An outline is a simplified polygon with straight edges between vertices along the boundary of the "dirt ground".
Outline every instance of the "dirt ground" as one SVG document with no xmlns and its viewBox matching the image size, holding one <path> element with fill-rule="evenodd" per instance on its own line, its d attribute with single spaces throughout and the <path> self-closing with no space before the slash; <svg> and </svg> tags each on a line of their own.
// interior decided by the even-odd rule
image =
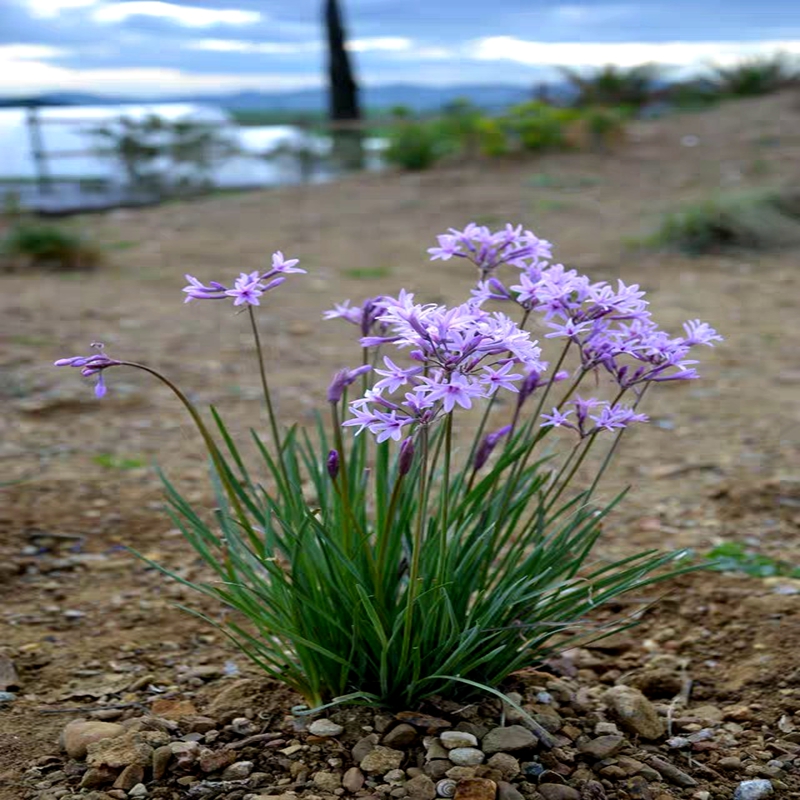
<svg viewBox="0 0 800 800">
<path fill-rule="evenodd" d="M 182 588 L 168 584 L 124 551 L 128 545 L 189 575 L 199 569 L 163 514 L 155 462 L 198 501 L 207 496 L 205 464 L 197 437 L 171 396 L 143 376 L 119 370 L 109 373 L 110 395 L 100 403 L 73 371 L 51 369 L 53 359 L 85 353 L 88 342 L 102 340 L 112 356 L 159 365 L 202 405 L 219 405 L 234 431 L 264 424 L 246 324 L 222 304 L 181 304 L 185 271 L 206 280 L 262 268 L 274 249 L 300 259 L 309 274 L 286 281 L 261 312 L 278 404 L 284 419 L 308 421 L 335 369 L 359 362 L 355 330 L 341 321 L 321 322 L 321 313 L 337 301 L 413 289 L 424 300 L 461 301 L 473 277 L 463 262 L 429 263 L 425 251 L 451 225 L 521 223 L 554 242 L 557 260 L 599 279 L 635 281 L 648 290 L 656 320 L 677 333 L 685 319 L 706 319 L 726 337 L 723 345 L 703 353 L 702 380 L 653 392 L 646 407 L 654 422 L 635 431 L 622 450 L 605 491 L 633 487 L 606 530 L 603 553 L 633 552 L 646 547 L 708 549 L 727 541 L 741 542 L 759 553 L 800 566 L 800 248 L 691 258 L 631 247 L 669 209 L 710 192 L 780 184 L 797 186 L 800 175 L 800 97 L 780 96 L 637 124 L 614 153 L 554 155 L 530 160 L 455 165 L 425 173 L 362 176 L 332 184 L 234 195 L 140 211 L 118 211 L 78 221 L 109 250 L 109 263 L 90 274 L 19 273 L 0 276 L 0 483 L 25 479 L 0 489 L 0 653 L 12 657 L 20 673 L 20 696 L 0 712 L 0 798 L 28 798 L 20 778 L 32 760 L 55 753 L 60 729 L 96 702 L 138 702 L 127 688 L 134 676 L 151 675 L 170 683 L 198 664 L 246 674 L 251 670 L 212 630 L 173 607 L 176 601 L 199 606 Z M 652 640 L 686 660 L 698 702 L 749 706 L 760 730 L 800 729 L 800 581 L 705 573 L 676 583 L 633 636 L 641 653 Z"/>
</svg>

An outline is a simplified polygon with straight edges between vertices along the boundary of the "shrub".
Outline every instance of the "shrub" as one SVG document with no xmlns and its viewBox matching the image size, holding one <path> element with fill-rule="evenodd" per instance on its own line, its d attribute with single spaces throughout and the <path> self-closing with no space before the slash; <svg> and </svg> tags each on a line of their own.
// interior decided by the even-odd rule
<svg viewBox="0 0 800 800">
<path fill-rule="evenodd" d="M 477 278 L 470 299 L 455 308 L 417 303 L 409 292 L 369 299 L 359 306 L 342 303 L 324 316 L 353 324 L 362 366 L 337 372 L 327 390 L 328 428 L 321 419 L 312 432 L 281 428 L 270 394 L 271 372 L 264 361 L 256 310 L 296 268 L 297 260 L 274 253 L 271 269 L 241 274 L 231 286 L 188 277 L 187 300 L 231 300 L 251 326 L 268 420 L 269 444 L 252 431 L 259 458 L 252 469 L 214 408 L 211 423 L 177 386 L 151 367 L 110 357 L 98 343 L 92 355 L 58 360 L 96 380 L 95 393 L 104 396 L 106 370 L 124 367 L 143 369 L 172 390 L 192 418 L 210 455 L 216 498 L 213 510 L 195 506 L 167 481 L 170 515 L 214 576 L 197 584 L 175 577 L 233 610 L 217 624 L 263 671 L 300 691 L 310 706 L 356 701 L 408 709 L 432 694 L 455 695 L 480 688 L 494 693 L 507 675 L 564 647 L 630 626 L 627 618 L 599 625 L 588 618 L 599 606 L 683 571 L 674 554 L 643 553 L 618 560 L 598 560 L 592 553 L 606 519 L 621 497 L 598 505 L 594 493 L 628 426 L 647 421 L 639 408 L 643 395 L 662 382 L 696 379 L 694 350 L 721 338 L 705 323 L 689 321 L 678 338 L 658 329 L 638 286 L 599 284 L 551 262 L 552 245 L 520 227 L 493 231 L 473 225 L 439 236 L 439 246 L 429 250 L 433 260 L 462 259 Z M 594 446 L 603 450 L 589 488 L 574 488 L 572 480 Z M 550 331 L 540 347 L 525 326 L 530 317 Z M 482 307 L 493 299 L 503 302 L 522 322 Z M 483 406 L 479 423 L 464 417 L 473 404 Z M 456 449 L 460 430 L 472 433 L 471 445 Z M 545 364 L 544 344 L 555 348 Z"/>
<path fill-rule="evenodd" d="M 715 66 L 712 79 L 716 90 L 721 96 L 736 97 L 744 97 L 759 96 L 776 92 L 800 82 L 800 71 L 797 60 L 784 53 L 777 53 L 769 56 L 755 56 L 741 61 L 731 66 Z"/>
<path fill-rule="evenodd" d="M 664 69 L 655 64 L 644 64 L 628 68 L 609 64 L 592 72 L 584 73 L 572 68 L 561 67 L 560 71 L 569 84 L 574 96 L 572 103 L 578 107 L 603 106 L 624 107 L 634 110 L 639 110 L 658 98 Z"/>
<path fill-rule="evenodd" d="M 729 249 L 767 249 L 791 244 L 800 240 L 800 195 L 794 190 L 770 190 L 716 196 L 668 214 L 650 240 L 650 245 L 680 250 L 693 255 L 709 253 Z"/>
<path fill-rule="evenodd" d="M 20 265 L 40 266 L 60 270 L 69 270 L 90 269 L 99 265 L 103 259 L 101 250 L 81 235 L 58 225 L 35 221 L 21 221 L 14 224 L 0 245 L 7 264 L 12 267 Z"/>
<path fill-rule="evenodd" d="M 569 129 L 582 117 L 579 110 L 561 108 L 534 101 L 512 107 L 502 121 L 503 126 L 508 130 L 511 137 L 516 140 L 522 149 L 530 151 L 555 150 L 567 148 L 569 144 Z"/>
<path fill-rule="evenodd" d="M 444 138 L 433 121 L 425 122 L 410 122 L 401 124 L 394 128 L 389 138 L 389 144 L 385 152 L 386 159 L 390 163 L 407 170 L 418 171 L 428 169 L 445 155 L 452 151 L 452 144 Z"/>
</svg>

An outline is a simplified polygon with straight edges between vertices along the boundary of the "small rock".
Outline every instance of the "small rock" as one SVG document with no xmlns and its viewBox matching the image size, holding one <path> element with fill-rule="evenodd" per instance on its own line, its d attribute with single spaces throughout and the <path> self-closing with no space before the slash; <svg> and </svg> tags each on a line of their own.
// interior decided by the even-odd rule
<svg viewBox="0 0 800 800">
<path fill-rule="evenodd" d="M 759 800 L 771 796 L 774 790 L 771 781 L 764 779 L 742 781 L 737 787 L 733 796 L 733 800 Z"/>
<path fill-rule="evenodd" d="M 147 796 L 148 791 L 145 785 L 140 783 L 135 786 L 128 792 L 128 796 L 132 798 L 142 798 Z"/>
<path fill-rule="evenodd" d="M 452 750 L 458 748 L 474 748 L 478 746 L 478 741 L 476 737 L 470 733 L 459 731 L 446 731 L 440 734 L 439 739 L 444 748 L 448 750 Z"/>
<path fill-rule="evenodd" d="M 654 707 L 640 691 L 632 687 L 620 685 L 611 688 L 604 693 L 603 698 L 621 726 L 628 732 L 649 740 L 659 739 L 664 733 L 663 723 Z"/>
<path fill-rule="evenodd" d="M 223 749 L 215 751 L 209 748 L 200 748 L 197 760 L 201 770 L 207 773 L 215 772 L 223 769 L 234 763 L 236 759 L 236 751 Z"/>
<path fill-rule="evenodd" d="M 427 738 L 424 740 L 425 750 L 425 760 L 430 761 L 438 759 L 447 759 L 449 756 L 449 752 L 441 744 L 438 738 L 433 737 Z"/>
<path fill-rule="evenodd" d="M 15 690 L 20 688 L 19 678 L 13 661 L 7 656 L 0 654 L 0 690 L 4 691 Z"/>
<path fill-rule="evenodd" d="M 489 731 L 481 742 L 482 751 L 489 755 L 499 752 L 511 752 L 534 746 L 538 741 L 534 734 L 526 728 L 519 725 L 513 725 L 505 727 L 498 727 Z"/>
<path fill-rule="evenodd" d="M 692 787 L 696 785 L 696 780 L 670 763 L 652 755 L 649 760 L 650 765 L 659 772 L 662 777 L 673 784 L 684 787 Z"/>
<path fill-rule="evenodd" d="M 326 771 L 313 773 L 312 779 L 313 783 L 321 789 L 327 792 L 333 793 L 342 786 L 341 776 L 337 773 Z"/>
<path fill-rule="evenodd" d="M 457 782 L 461 780 L 469 779 L 477 777 L 488 777 L 492 779 L 490 775 L 477 775 L 477 767 L 473 766 L 453 766 L 445 772 L 446 777 Z"/>
<path fill-rule="evenodd" d="M 383 778 L 386 783 L 396 784 L 401 782 L 405 780 L 406 776 L 405 772 L 400 769 L 393 769 L 386 773 Z"/>
<path fill-rule="evenodd" d="M 74 720 L 67 725 L 62 734 L 62 747 L 71 758 L 80 759 L 86 757 L 88 745 L 106 739 L 117 737 L 125 733 L 125 728 L 119 724 L 99 721 Z"/>
<path fill-rule="evenodd" d="M 417 730 L 408 723 L 402 723 L 395 727 L 383 736 L 382 744 L 387 747 L 394 748 L 404 748 L 410 746 L 417 738 Z"/>
<path fill-rule="evenodd" d="M 376 747 L 380 737 L 376 734 L 373 733 L 360 739 L 354 746 L 351 751 L 352 758 L 359 765 L 367 755 Z"/>
<path fill-rule="evenodd" d="M 94 789 L 112 783 L 116 777 L 116 771 L 107 767 L 102 767 L 98 768 L 90 768 L 83 774 L 80 785 L 83 789 Z"/>
<path fill-rule="evenodd" d="M 238 761 L 226 767 L 222 775 L 222 780 L 227 781 L 243 780 L 249 777 L 253 770 L 255 764 L 251 761 Z"/>
<path fill-rule="evenodd" d="M 344 731 L 344 727 L 328 719 L 323 718 L 313 721 L 308 729 L 309 733 L 316 736 L 325 737 L 335 737 L 341 735 Z"/>
<path fill-rule="evenodd" d="M 583 744 L 578 747 L 579 752 L 589 756 L 598 760 L 606 759 L 618 752 L 624 744 L 624 737 L 618 734 L 616 735 L 611 734 L 598 737 Z"/>
<path fill-rule="evenodd" d="M 458 747 L 449 751 L 449 760 L 457 766 L 477 766 L 483 763 L 485 756 L 482 751 L 474 747 Z"/>
<path fill-rule="evenodd" d="M 482 778 L 472 778 L 459 781 L 456 785 L 454 796 L 455 800 L 495 800 L 497 790 L 497 786 L 494 781 Z"/>
<path fill-rule="evenodd" d="M 384 774 L 390 770 L 395 769 L 400 767 L 405 757 L 405 752 L 381 746 L 375 746 L 360 762 L 361 770 L 367 773 L 377 774 Z"/>
<path fill-rule="evenodd" d="M 449 760 L 437 759 L 426 763 L 424 767 L 424 774 L 425 774 L 435 781 L 438 781 L 445 778 L 448 771 L 453 767 Z"/>
<path fill-rule="evenodd" d="M 740 769 L 742 765 L 741 759 L 734 756 L 730 756 L 728 757 L 724 757 L 720 759 L 717 765 L 720 769 L 727 771 L 736 771 Z"/>
<path fill-rule="evenodd" d="M 152 703 L 152 713 L 156 716 L 176 721 L 185 716 L 197 716 L 197 710 L 193 704 L 187 700 L 159 698 Z"/>
<path fill-rule="evenodd" d="M 577 789 L 561 784 L 546 783 L 538 785 L 538 791 L 545 800 L 580 800 L 580 793 Z"/>
<path fill-rule="evenodd" d="M 493 755 L 488 759 L 487 766 L 498 771 L 505 782 L 519 775 L 521 770 L 520 763 L 516 758 L 509 754 L 500 752 Z M 498 784 L 499 789 L 501 784 Z"/>
<path fill-rule="evenodd" d="M 128 791 L 138 784 L 142 783 L 144 779 L 144 771 L 143 767 L 137 764 L 131 764 L 124 769 L 114 783 L 113 788 Z"/>
<path fill-rule="evenodd" d="M 153 753 L 152 764 L 153 776 L 154 780 L 160 780 L 165 775 L 173 754 L 169 744 L 155 749 Z"/>
<path fill-rule="evenodd" d="M 619 733 L 619 730 L 616 724 L 611 722 L 598 722 L 594 728 L 594 733 L 599 736 L 604 735 L 615 735 Z"/>
<path fill-rule="evenodd" d="M 647 781 L 641 776 L 636 776 L 624 782 L 622 786 L 632 800 L 652 800 L 652 796 Z"/>
<path fill-rule="evenodd" d="M 16 700 L 17 696 L 14 692 L 0 691 L 0 703 L 10 703 Z"/>
<path fill-rule="evenodd" d="M 511 784 L 505 781 L 501 781 L 497 784 L 498 790 L 497 800 L 524 800 L 524 796 Z"/>
<path fill-rule="evenodd" d="M 436 734 L 445 729 L 452 727 L 452 723 L 446 720 L 428 715 L 409 711 L 403 711 L 396 715 L 397 719 L 412 725 L 417 728 L 422 729 L 431 734 Z"/>
<path fill-rule="evenodd" d="M 169 739 L 168 735 L 160 732 L 151 731 L 147 732 L 126 732 L 124 735 L 109 739 L 105 739 L 89 744 L 87 748 L 87 763 L 91 766 L 108 766 L 114 768 L 123 768 L 135 763 L 143 767 L 151 765 L 154 746 L 164 745 Z"/>
<path fill-rule="evenodd" d="M 365 779 L 364 775 L 358 767 L 350 767 L 344 774 L 342 781 L 342 785 L 349 793 L 356 793 L 363 787 Z"/>
<path fill-rule="evenodd" d="M 191 733 L 197 733 L 204 734 L 211 730 L 214 730 L 217 726 L 216 721 L 209 717 L 198 715 L 189 715 L 181 719 L 181 727 L 187 730 Z"/>
<path fill-rule="evenodd" d="M 436 796 L 436 790 L 435 785 L 432 779 L 426 775 L 422 774 L 412 778 L 405 783 L 405 786 L 409 800 L 433 800 Z"/>
<path fill-rule="evenodd" d="M 251 720 L 245 717 L 237 717 L 232 720 L 229 726 L 232 732 L 240 736 L 250 736 L 256 734 L 258 730 L 257 725 Z"/>
</svg>

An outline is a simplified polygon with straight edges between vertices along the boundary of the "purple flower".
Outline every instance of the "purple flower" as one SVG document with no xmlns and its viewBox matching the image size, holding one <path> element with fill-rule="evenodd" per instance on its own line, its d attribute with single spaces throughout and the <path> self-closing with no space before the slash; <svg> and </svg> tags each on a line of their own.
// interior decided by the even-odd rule
<svg viewBox="0 0 800 800">
<path fill-rule="evenodd" d="M 573 413 L 572 409 L 564 413 L 560 412 L 557 408 L 553 408 L 552 414 L 542 414 L 541 417 L 544 421 L 541 425 L 541 427 L 567 427 L 572 429 L 576 429 L 575 425 L 569 422 L 568 417 Z"/>
<path fill-rule="evenodd" d="M 503 388 L 516 393 L 520 390 L 515 386 L 514 382 L 523 379 L 523 374 L 507 374 L 514 366 L 514 361 L 508 361 L 498 369 L 488 366 L 483 367 L 484 373 L 479 379 L 480 382 L 488 386 L 488 394 L 494 394 L 498 388 Z"/>
<path fill-rule="evenodd" d="M 354 383 L 359 376 L 371 370 L 371 366 L 367 365 L 363 365 L 353 370 L 344 369 L 340 370 L 335 374 L 327 392 L 327 401 L 335 405 L 339 402 L 346 387 Z"/>
<path fill-rule="evenodd" d="M 299 263 L 299 259 L 285 259 L 284 254 L 280 251 L 276 251 L 272 256 L 272 271 L 278 273 L 290 274 L 293 273 L 298 273 L 307 274 L 306 270 L 294 267 Z"/>
<path fill-rule="evenodd" d="M 241 273 L 240 277 L 236 279 L 233 289 L 225 290 L 225 295 L 235 298 L 234 303 L 235 306 L 245 304 L 256 305 L 260 305 L 259 298 L 263 293 L 260 283 L 260 273 L 256 271 L 251 273 Z"/>
<path fill-rule="evenodd" d="M 64 366 L 73 367 L 81 369 L 81 374 L 85 377 L 97 375 L 97 381 L 95 385 L 95 396 L 101 398 L 105 396 L 107 392 L 103 371 L 110 367 L 121 365 L 125 363 L 108 357 L 103 351 L 105 346 L 101 343 L 96 342 L 91 344 L 92 348 L 99 352 L 86 357 L 73 357 L 61 359 L 54 362 L 54 366 L 60 367 Z"/>
<path fill-rule="evenodd" d="M 442 401 L 445 413 L 450 413 L 456 404 L 466 409 L 471 408 L 473 398 L 486 397 L 486 391 L 477 383 L 471 380 L 465 375 L 456 373 L 449 376 L 447 381 L 440 382 L 435 379 L 423 378 L 424 384 L 419 391 L 425 390 L 428 401 Z"/>
<path fill-rule="evenodd" d="M 714 347 L 713 342 L 718 341 L 723 341 L 723 337 L 717 334 L 716 331 L 707 324 L 698 320 L 690 320 L 683 324 L 686 335 L 684 342 L 686 345 L 691 346 L 699 344 Z"/>
<path fill-rule="evenodd" d="M 401 387 L 407 384 L 414 376 L 418 375 L 423 371 L 423 367 L 415 367 L 404 369 L 395 364 L 388 356 L 384 356 L 384 362 L 387 368 L 386 370 L 375 369 L 376 374 L 386 376 L 374 384 L 374 390 L 387 388 L 390 393 L 396 392 Z"/>
<path fill-rule="evenodd" d="M 191 275 L 186 274 L 184 278 L 189 282 L 189 286 L 185 287 L 182 291 L 188 294 L 184 302 L 187 303 L 194 299 L 225 299 L 227 290 L 225 286 L 215 281 L 211 281 L 207 287 Z"/>
<path fill-rule="evenodd" d="M 630 424 L 636 422 L 647 422 L 650 418 L 644 414 L 637 414 L 632 408 L 627 406 L 606 404 L 597 415 L 589 415 L 596 422 L 598 429 L 605 429 L 611 431 L 624 428 Z"/>
</svg>

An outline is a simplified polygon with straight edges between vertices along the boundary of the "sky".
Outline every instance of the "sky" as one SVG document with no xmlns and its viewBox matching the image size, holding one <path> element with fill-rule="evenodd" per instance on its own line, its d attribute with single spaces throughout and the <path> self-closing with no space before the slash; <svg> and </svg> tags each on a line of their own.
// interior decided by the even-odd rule
<svg viewBox="0 0 800 800">
<path fill-rule="evenodd" d="M 800 2 L 794 0 L 507 0 L 340 0 L 358 76 L 364 85 L 407 83 L 434 85 L 509 83 L 527 85 L 554 77 L 556 64 L 588 69 L 610 63 L 629 66 L 645 62 L 659 62 L 683 74 L 756 54 L 783 51 L 800 56 Z M 322 0 L 0 0 L 0 95 L 21 96 L 48 91 L 74 91 L 145 97 L 200 93 L 209 94 L 246 90 L 279 91 L 324 86 L 325 54 L 321 16 Z"/>
</svg>

